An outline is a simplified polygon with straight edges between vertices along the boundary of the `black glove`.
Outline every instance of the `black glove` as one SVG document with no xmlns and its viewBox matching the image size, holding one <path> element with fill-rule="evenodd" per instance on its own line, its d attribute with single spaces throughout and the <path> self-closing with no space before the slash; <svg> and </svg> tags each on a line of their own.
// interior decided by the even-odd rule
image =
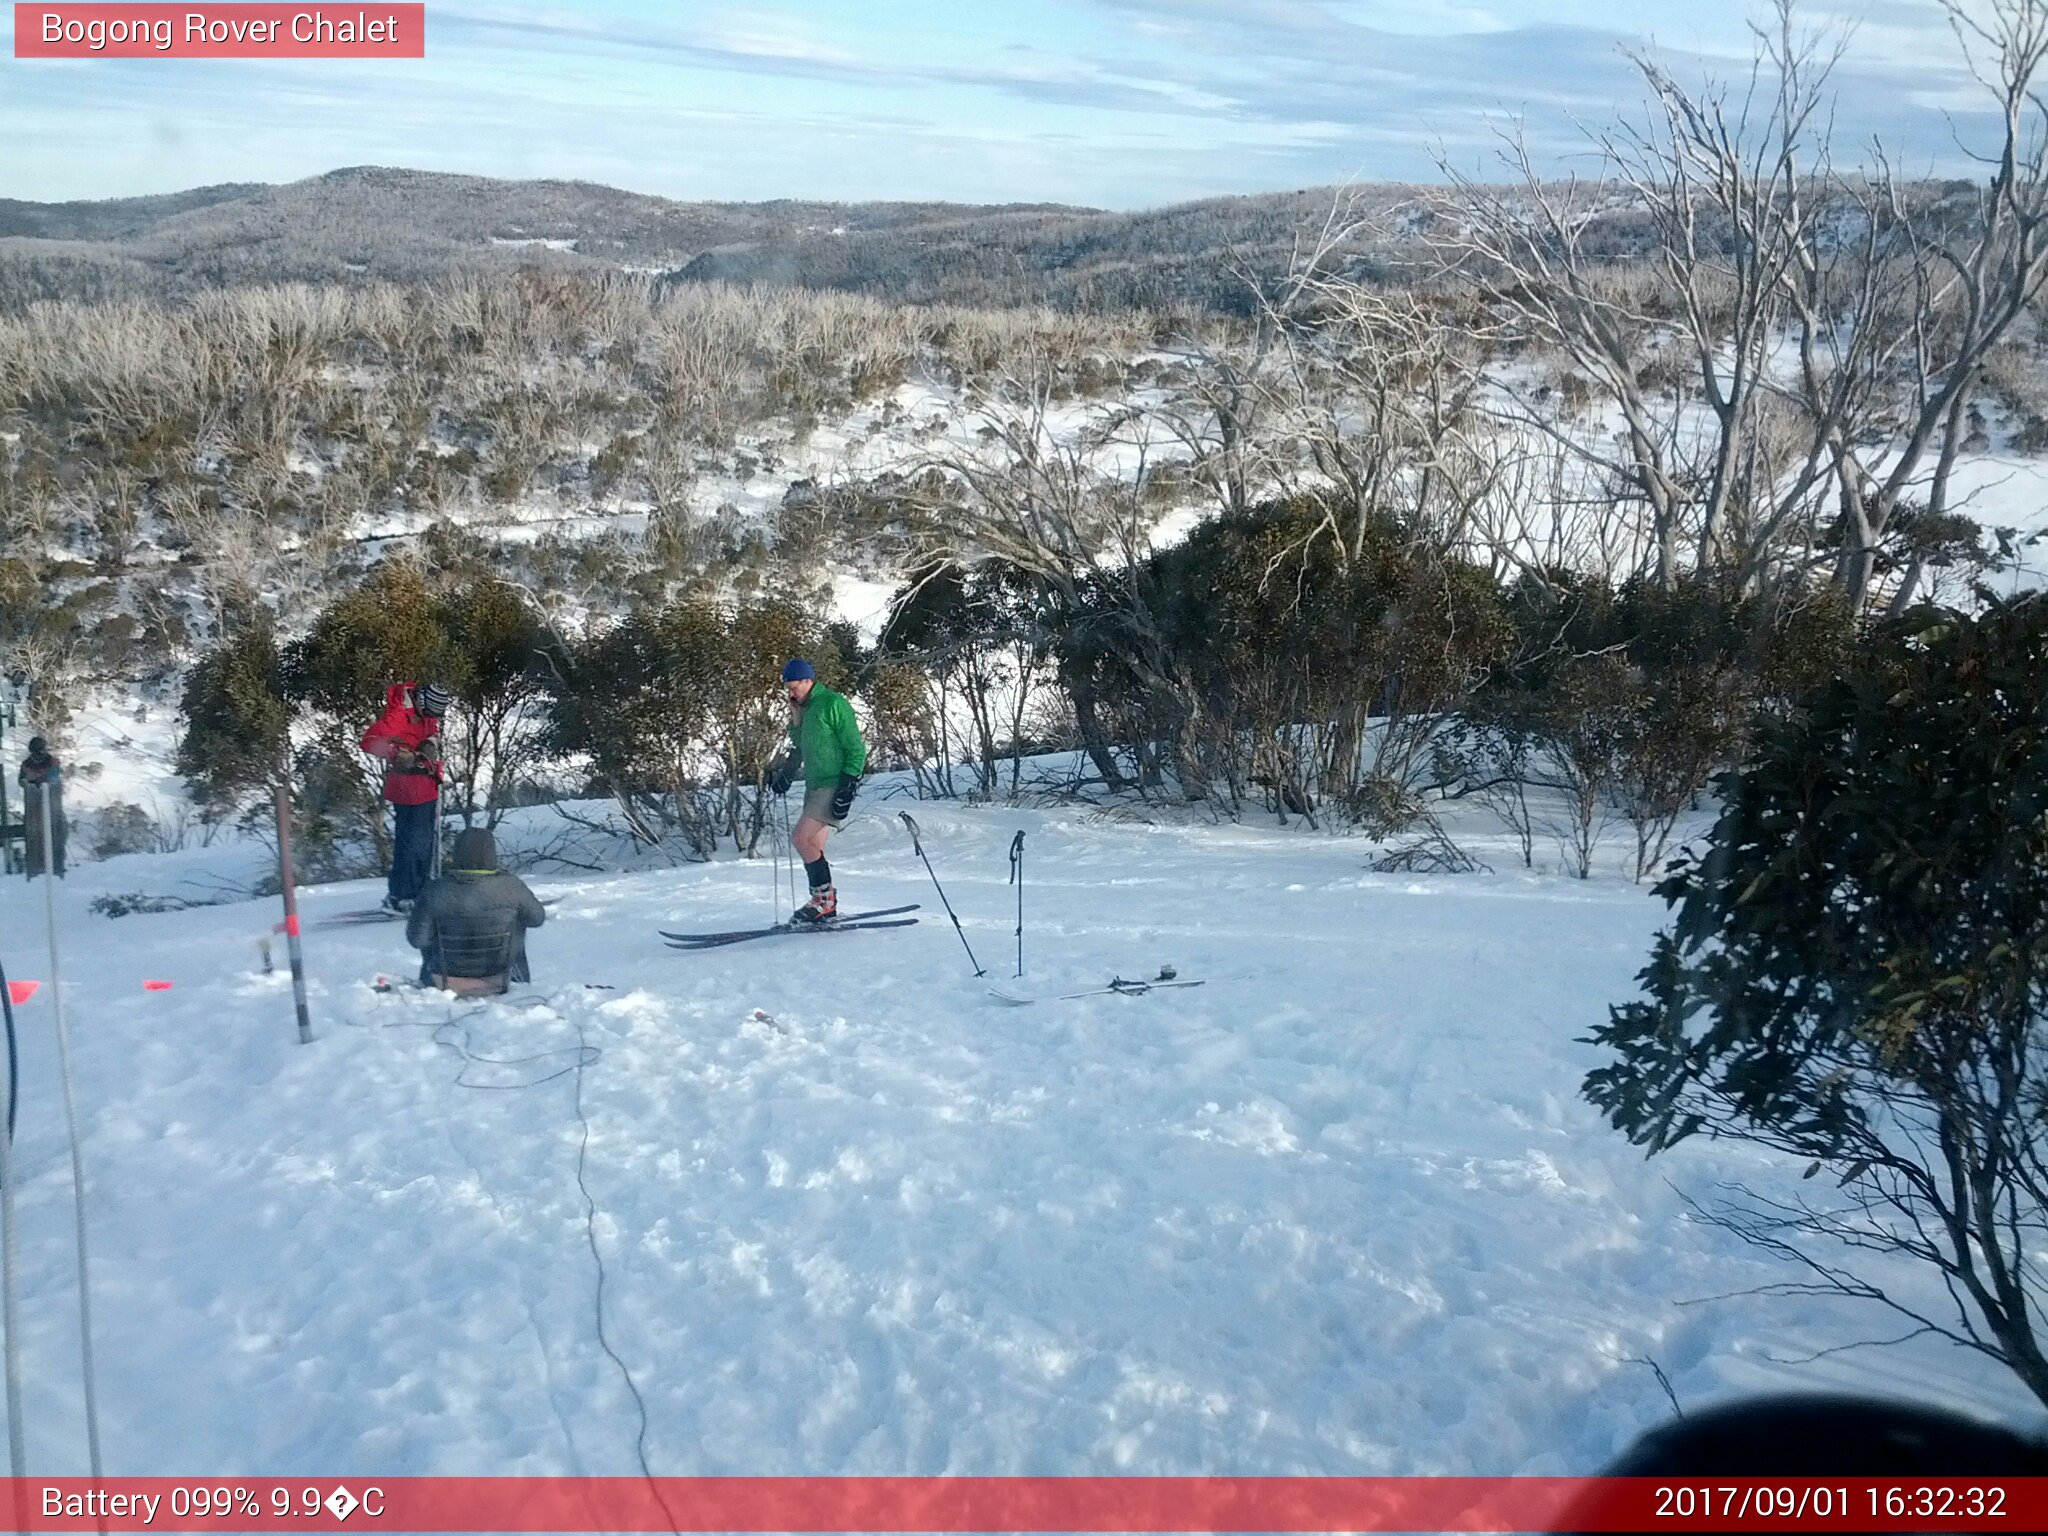
<svg viewBox="0 0 2048 1536">
<path fill-rule="evenodd" d="M 767 787 L 777 795 L 785 794 L 794 781 L 798 760 L 795 752 L 785 752 L 770 765 L 767 778 Z"/>
<path fill-rule="evenodd" d="M 832 814 L 835 820 L 843 820 L 849 813 L 856 793 L 861 781 L 858 775 L 842 774 L 832 799 L 831 806 Z"/>
</svg>

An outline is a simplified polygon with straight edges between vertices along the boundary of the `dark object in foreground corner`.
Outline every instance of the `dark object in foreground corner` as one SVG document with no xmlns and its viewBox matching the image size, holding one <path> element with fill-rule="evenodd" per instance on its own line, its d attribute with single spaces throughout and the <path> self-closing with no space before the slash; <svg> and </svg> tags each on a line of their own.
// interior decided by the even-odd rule
<svg viewBox="0 0 2048 1536">
<path fill-rule="evenodd" d="M 1921 1476 L 2048 1475 L 2048 1446 L 2011 1430 L 1944 1409 L 1831 1394 L 1799 1394 L 1743 1401 L 1706 1410 L 1644 1434 L 1603 1474 L 1613 1476 Z"/>
<path fill-rule="evenodd" d="M 1859 1477 L 1898 1478 L 2036 1477 L 2048 1475 L 2048 1444 L 2006 1428 L 1944 1409 L 1835 1394 L 1792 1394 L 1739 1401 L 1691 1414 L 1645 1433 L 1599 1474 L 1604 1478 L 1796 1478 Z M 1598 1530 L 1598 1487 L 1558 1525 L 1561 1530 Z M 1711 1527 L 1686 1520 L 1688 1533 Z"/>
</svg>

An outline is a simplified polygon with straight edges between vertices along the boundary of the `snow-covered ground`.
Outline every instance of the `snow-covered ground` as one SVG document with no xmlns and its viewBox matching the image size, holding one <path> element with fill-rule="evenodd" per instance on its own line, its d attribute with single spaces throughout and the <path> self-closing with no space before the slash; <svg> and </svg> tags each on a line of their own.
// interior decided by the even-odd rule
<svg viewBox="0 0 2048 1536">
<path fill-rule="evenodd" d="M 315 1042 L 296 1043 L 287 975 L 257 966 L 275 901 L 111 920 L 87 912 L 92 894 L 250 871 L 247 846 L 83 864 L 58 893 L 89 1189 L 106 1467 L 120 1473 L 628 1473 L 637 1469 L 635 1400 L 597 1337 L 598 1286 L 577 1162 L 594 1205 L 606 1331 L 648 1407 L 647 1458 L 656 1473 L 1525 1473 L 1590 1471 L 1669 1408 L 1652 1361 L 1687 1406 L 1762 1387 L 1853 1386 L 2037 1421 L 2022 1391 L 1985 1362 L 1930 1342 L 1802 1358 L 1901 1329 L 1841 1301 L 1735 1296 L 1786 1275 L 1685 1209 L 1728 1178 L 1782 1191 L 1799 1173 L 1738 1147 L 1690 1147 L 1647 1163 L 1575 1096 L 1597 1053 L 1575 1040 L 1627 994 L 1662 909 L 1625 879 L 1527 874 L 1474 823 L 1454 828 L 1501 872 L 1452 878 L 1367 873 L 1368 843 L 1276 828 L 1144 823 L 1097 811 L 916 806 L 926 846 L 989 978 L 973 976 L 881 783 L 831 850 L 852 906 L 924 902 L 920 926 L 674 953 L 653 932 L 769 919 L 767 862 L 533 879 L 555 914 L 533 941 L 536 1006 L 373 992 L 371 978 L 412 968 L 393 926 L 308 932 Z M 84 1470 L 68 1180 L 47 991 L 20 1011 L 25 1087 L 17 1147 L 28 1450 L 38 1474 Z M 1166 963 L 1202 988 L 1008 1008 L 987 996 L 988 981 L 1051 992 Z M 46 975 L 40 886 L 0 886 L 0 954 L 15 977 Z M 1017 983 L 1006 847 L 1026 830 L 1026 977 Z M 306 892 L 307 920 L 375 901 L 365 883 Z M 1927 1299 L 1918 1277 L 1886 1268 L 1883 1278 Z"/>
</svg>

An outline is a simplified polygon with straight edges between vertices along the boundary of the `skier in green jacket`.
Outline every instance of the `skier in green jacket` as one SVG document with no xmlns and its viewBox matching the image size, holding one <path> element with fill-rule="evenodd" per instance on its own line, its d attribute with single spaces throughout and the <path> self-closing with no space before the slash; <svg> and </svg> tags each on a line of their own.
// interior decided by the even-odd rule
<svg viewBox="0 0 2048 1536">
<path fill-rule="evenodd" d="M 831 831 L 844 824 L 866 765 L 867 750 L 846 697 L 817 683 L 813 664 L 799 657 L 786 664 L 782 676 L 789 705 L 791 747 L 770 770 L 769 787 L 778 795 L 788 790 L 800 766 L 806 785 L 802 812 L 791 839 L 809 880 L 809 901 L 792 915 L 795 923 L 822 924 L 837 917 L 836 891 L 824 852 Z"/>
</svg>

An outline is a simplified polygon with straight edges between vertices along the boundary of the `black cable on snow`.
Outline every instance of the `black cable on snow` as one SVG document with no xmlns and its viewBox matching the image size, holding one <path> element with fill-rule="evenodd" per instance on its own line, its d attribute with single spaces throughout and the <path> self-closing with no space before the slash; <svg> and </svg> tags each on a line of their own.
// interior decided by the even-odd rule
<svg viewBox="0 0 2048 1536">
<path fill-rule="evenodd" d="M 582 1105 L 583 1062 L 580 1058 L 575 1070 L 574 1106 L 582 1129 L 575 1175 L 586 1205 L 586 1236 L 598 1273 L 595 1307 L 596 1332 L 601 1346 L 618 1368 L 636 1405 L 640 1424 L 634 1447 L 640 1468 L 670 1522 L 671 1532 L 679 1529 L 678 1521 L 650 1467 L 646 1453 L 649 1419 L 646 1404 L 628 1366 L 609 1341 L 604 1322 L 604 1294 L 608 1277 L 595 1232 L 596 1204 L 584 1177 L 591 1126 Z M 575 1020 L 580 1042 L 586 1041 L 580 1017 Z"/>
<path fill-rule="evenodd" d="M 12 1098 L 17 1062 L 11 1002 L 8 998 L 5 1013 L 9 1045 L 10 1069 L 10 1123 L 8 1136 L 0 1142 L 0 1329 L 4 1329 L 4 1364 L 10 1462 L 13 1480 L 16 1523 L 26 1530 L 26 1471 L 20 1364 L 20 1334 L 18 1296 L 18 1236 L 14 1220 L 14 1176 L 12 1138 Z M 0 998 L 6 998 L 5 973 L 0 971 Z"/>
<path fill-rule="evenodd" d="M 479 1057 L 469 1050 L 469 1032 L 452 1011 L 444 1019 L 395 1021 L 377 1027 L 391 1028 L 431 1024 L 434 1028 L 433 1043 L 457 1050 L 466 1063 L 453 1085 L 482 1090 L 515 1090 L 533 1087 L 574 1073 L 575 1081 L 573 1103 L 581 1131 L 575 1177 L 586 1207 L 586 1238 L 598 1273 L 594 1305 L 595 1332 L 603 1352 L 615 1363 L 636 1405 L 639 1426 L 635 1441 L 636 1460 L 669 1521 L 670 1531 L 679 1532 L 679 1522 L 648 1462 L 645 1443 L 651 1426 L 645 1401 L 627 1364 L 611 1344 L 605 1324 L 604 1300 L 608 1274 L 595 1233 L 596 1204 L 585 1177 L 591 1125 L 582 1103 L 583 1070 L 602 1057 L 602 1049 L 589 1045 L 580 1015 L 571 1015 L 578 1034 L 578 1045 L 516 1058 Z M 571 1066 L 529 1082 L 513 1084 L 487 1084 L 464 1081 L 468 1063 L 512 1066 L 566 1054 L 573 1049 L 577 1058 Z M 442 1032 L 452 1026 L 461 1030 L 460 1042 L 444 1038 Z"/>
<path fill-rule="evenodd" d="M 4 964 L 0 964 L 0 1013 L 4 1013 L 7 1043 L 8 1081 L 8 1097 L 6 1135 L 11 1145 L 15 1132 L 18 1099 L 19 1069 L 17 1039 L 11 997 L 11 990 L 5 971 Z"/>
</svg>

